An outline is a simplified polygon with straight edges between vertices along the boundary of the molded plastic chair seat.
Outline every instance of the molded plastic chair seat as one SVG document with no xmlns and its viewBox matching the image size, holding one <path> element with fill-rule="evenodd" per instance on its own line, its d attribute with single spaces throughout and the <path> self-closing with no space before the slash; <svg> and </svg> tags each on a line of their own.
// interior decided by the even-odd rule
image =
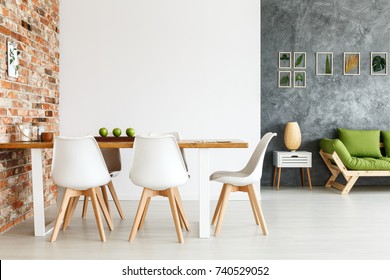
<svg viewBox="0 0 390 280">
<path fill-rule="evenodd" d="M 148 137 L 144 136 L 136 136 L 133 148 L 133 160 L 130 172 L 130 179 L 136 185 L 144 188 L 142 194 L 129 238 L 129 241 L 133 241 L 136 235 L 137 231 L 141 229 L 145 219 L 151 198 L 158 195 L 168 197 L 175 226 L 178 239 L 180 243 L 184 243 L 181 227 L 189 231 L 189 225 L 185 215 L 179 192 L 177 187 L 186 183 L 188 179 L 188 175 L 185 166 L 184 162 L 175 137 L 171 135 L 165 136 Z"/>
<path fill-rule="evenodd" d="M 224 184 L 212 219 L 212 226 L 217 222 L 215 230 L 215 236 L 219 234 L 227 205 L 230 193 L 238 191 L 247 192 L 252 208 L 255 220 L 257 225 L 260 225 L 264 235 L 268 235 L 268 231 L 257 196 L 253 184 L 260 182 L 262 174 L 263 163 L 266 149 L 270 141 L 277 133 L 270 133 L 265 134 L 258 144 L 246 166 L 242 170 L 236 171 L 217 171 L 210 175 L 210 180 L 220 182 Z"/>
<path fill-rule="evenodd" d="M 53 156 L 53 160 L 51 173 L 54 183 L 61 187 L 65 188 L 65 191 L 55 224 L 51 240 L 53 243 L 56 239 L 62 222 L 64 232 L 69 225 L 78 201 L 81 195 L 83 195 L 91 198 L 101 240 L 106 241 L 98 205 L 99 203 L 110 230 L 113 230 L 113 225 L 100 190 L 100 186 L 105 185 L 110 181 L 110 176 L 96 140 L 91 135 L 86 137 L 74 138 L 57 137 L 54 139 Z"/>
</svg>

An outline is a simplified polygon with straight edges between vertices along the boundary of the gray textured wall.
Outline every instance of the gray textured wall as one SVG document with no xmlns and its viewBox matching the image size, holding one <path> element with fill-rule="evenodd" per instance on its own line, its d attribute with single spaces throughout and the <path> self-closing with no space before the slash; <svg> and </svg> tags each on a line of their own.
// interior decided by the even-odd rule
<svg viewBox="0 0 390 280">
<path fill-rule="evenodd" d="M 270 151 L 284 149 L 283 134 L 285 124 L 289 121 L 297 121 L 301 127 L 303 141 L 300 150 L 312 151 L 313 155 L 312 181 L 314 185 L 324 185 L 329 176 L 328 172 L 319 155 L 319 139 L 326 137 L 331 138 L 337 136 L 337 127 L 356 129 L 390 129 L 390 97 L 389 76 L 370 76 L 370 51 L 390 51 L 390 0 L 262 0 L 261 24 L 262 28 L 262 52 L 261 123 L 262 134 L 271 131 L 279 133 L 277 139 L 272 141 L 266 156 L 262 181 L 264 187 L 272 184 L 272 155 Z M 283 89 L 277 87 L 278 51 L 307 51 L 307 89 Z M 334 76 L 315 76 L 315 55 L 316 51 L 328 51 L 334 53 Z M 343 52 L 356 51 L 361 52 L 361 76 L 346 76 L 342 75 Z M 300 185 L 300 178 L 298 170 L 286 169 L 282 174 L 282 185 Z M 361 184 L 390 184 L 390 178 L 375 179 L 371 178 L 357 181 Z"/>
</svg>

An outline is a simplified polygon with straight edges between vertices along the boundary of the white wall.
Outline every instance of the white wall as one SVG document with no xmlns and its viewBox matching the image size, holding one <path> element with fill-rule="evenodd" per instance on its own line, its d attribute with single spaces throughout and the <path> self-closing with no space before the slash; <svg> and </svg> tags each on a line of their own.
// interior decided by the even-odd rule
<svg viewBox="0 0 390 280">
<path fill-rule="evenodd" d="M 239 169 L 245 164 L 260 137 L 260 0 L 254 0 L 65 0 L 60 2 L 60 91 L 60 130 L 62 135 L 77 136 L 89 133 L 97 135 L 99 127 L 120 128 L 134 127 L 139 134 L 155 131 L 179 131 L 183 138 L 240 138 L 250 143 L 250 149 L 235 149 L 211 150 L 211 171 L 218 169 Z M 114 181 L 121 199 L 139 199 L 140 189 L 131 184 L 128 178 L 131 150 L 122 150 L 124 172 Z M 191 179 L 181 190 L 183 199 L 197 199 L 197 153 L 193 150 L 187 150 Z M 216 199 L 220 189 L 220 184 L 212 183 L 212 198 Z"/>
</svg>

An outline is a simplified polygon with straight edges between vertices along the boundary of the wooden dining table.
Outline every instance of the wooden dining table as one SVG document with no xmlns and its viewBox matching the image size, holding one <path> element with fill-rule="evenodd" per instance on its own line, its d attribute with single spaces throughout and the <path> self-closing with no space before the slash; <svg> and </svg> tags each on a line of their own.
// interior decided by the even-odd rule
<svg viewBox="0 0 390 280">
<path fill-rule="evenodd" d="M 199 238 L 210 238 L 210 184 L 209 177 L 210 173 L 209 166 L 210 149 L 231 148 L 248 148 L 248 143 L 244 141 L 235 139 L 193 139 L 189 140 L 180 140 L 178 143 L 180 148 L 191 149 L 198 149 L 198 170 L 199 210 Z M 31 149 L 32 179 L 34 222 L 34 236 L 44 236 L 53 230 L 53 222 L 46 225 L 45 218 L 44 199 L 43 188 L 44 184 L 43 180 L 42 153 L 43 149 L 53 149 L 53 142 L 11 142 L 7 143 L 0 143 L 0 149 Z M 128 141 L 116 139 L 116 141 L 106 141 L 99 139 L 98 142 L 100 148 L 133 148 L 133 141 Z"/>
</svg>

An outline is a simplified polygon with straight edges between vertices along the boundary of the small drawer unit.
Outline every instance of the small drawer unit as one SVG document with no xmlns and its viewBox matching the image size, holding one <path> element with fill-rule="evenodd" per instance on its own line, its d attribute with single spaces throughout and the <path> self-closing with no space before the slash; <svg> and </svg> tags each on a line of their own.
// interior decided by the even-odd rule
<svg viewBox="0 0 390 280">
<path fill-rule="evenodd" d="M 304 151 L 294 152 L 274 151 L 273 158 L 273 165 L 277 167 L 294 168 L 311 168 L 312 166 L 312 156 L 311 152 L 306 152 Z"/>
<path fill-rule="evenodd" d="M 307 175 L 307 180 L 311 191 L 312 187 L 310 173 L 310 169 L 312 166 L 312 152 L 300 151 L 291 152 L 283 151 L 273 151 L 273 163 L 274 167 L 273 184 L 273 188 L 276 184 L 276 178 L 277 180 L 277 190 L 280 190 L 280 185 L 282 168 L 301 168 L 301 176 L 302 188 L 305 184 L 305 172 Z"/>
</svg>

